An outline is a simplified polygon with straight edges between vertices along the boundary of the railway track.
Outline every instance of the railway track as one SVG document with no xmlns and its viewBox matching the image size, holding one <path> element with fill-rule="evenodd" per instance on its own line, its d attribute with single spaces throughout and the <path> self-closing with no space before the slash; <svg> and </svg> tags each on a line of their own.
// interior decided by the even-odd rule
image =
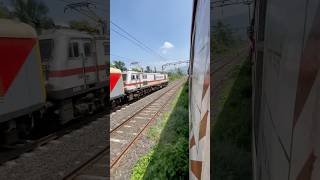
<svg viewBox="0 0 320 180">
<path fill-rule="evenodd" d="M 49 133 L 45 135 L 41 135 L 37 138 L 30 140 L 26 140 L 26 142 L 10 146 L 1 146 L 0 149 L 0 165 L 5 163 L 8 161 L 13 160 L 19 157 L 21 154 L 31 152 L 35 149 L 39 147 L 43 146 L 53 140 L 56 140 L 74 130 L 78 129 L 95 120 L 106 115 L 107 115 L 108 111 L 104 109 L 104 111 L 96 113 L 96 114 L 89 116 L 83 116 L 76 119 L 72 122 L 66 126 L 62 127 L 56 131 Z M 125 104 L 122 104 L 113 108 L 114 109 L 110 109 L 110 113 L 116 112 L 116 111 L 137 101 L 139 99 L 135 99 Z M 147 96 L 153 93 L 148 93 L 150 94 L 146 94 L 146 97 Z"/>
<path fill-rule="evenodd" d="M 72 179 L 78 180 L 83 179 L 107 179 L 109 175 L 109 168 L 113 169 L 121 159 L 135 143 L 136 141 L 147 127 L 153 121 L 159 116 L 163 109 L 168 103 L 172 97 L 182 85 L 184 81 L 179 81 L 167 90 L 162 93 L 158 98 L 156 98 L 144 106 L 139 110 L 130 115 L 119 124 L 110 130 L 110 145 L 102 150 L 69 174 L 63 179 L 67 180 Z M 110 153 L 110 164 L 108 163 L 109 158 L 107 157 Z"/>
<path fill-rule="evenodd" d="M 45 145 L 51 141 L 56 140 L 71 132 L 84 126 L 97 119 L 106 115 L 108 111 L 102 111 L 90 117 L 83 117 L 76 119 L 79 122 L 73 122 L 73 123 L 63 127 L 60 129 L 51 133 L 44 135 L 37 139 L 32 140 L 28 140 L 26 143 L 9 146 L 3 146 L 0 148 L 4 149 L 0 152 L 0 165 L 5 163 L 8 161 L 18 158 L 21 154 L 31 152 L 35 149 L 37 148 Z"/>
</svg>

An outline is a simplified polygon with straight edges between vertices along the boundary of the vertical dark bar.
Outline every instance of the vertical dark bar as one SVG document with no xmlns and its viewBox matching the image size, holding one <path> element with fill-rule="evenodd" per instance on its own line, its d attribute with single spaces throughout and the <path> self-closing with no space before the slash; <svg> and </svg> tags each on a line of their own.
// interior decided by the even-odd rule
<svg viewBox="0 0 320 180">
<path fill-rule="evenodd" d="M 107 88 L 106 92 L 107 96 L 107 99 L 110 100 L 110 0 L 105 0 L 107 1 L 107 5 L 106 10 L 107 10 L 106 17 L 106 30 L 105 28 L 107 39 L 107 47 L 108 57 L 106 70 L 107 80 Z M 107 118 L 107 123 L 108 123 L 106 132 L 107 135 L 106 140 L 108 151 L 107 162 L 107 166 L 106 170 L 108 173 L 107 172 L 107 177 L 110 177 L 110 132 L 110 113 L 111 105 L 112 104 L 108 103 L 107 108 L 108 113 Z"/>
</svg>

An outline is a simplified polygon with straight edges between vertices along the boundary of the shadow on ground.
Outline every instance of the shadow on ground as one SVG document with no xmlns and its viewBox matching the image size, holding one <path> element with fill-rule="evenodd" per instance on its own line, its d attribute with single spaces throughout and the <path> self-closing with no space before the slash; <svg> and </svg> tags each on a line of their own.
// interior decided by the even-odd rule
<svg viewBox="0 0 320 180">
<path fill-rule="evenodd" d="M 188 84 L 186 83 L 183 88 L 177 103 L 169 117 L 163 129 L 157 146 L 153 149 L 154 151 L 149 164 L 144 175 L 143 179 L 147 180 L 152 179 L 188 179 L 189 173 L 188 163 L 189 159 L 188 146 L 189 126 L 188 107 Z"/>
<path fill-rule="evenodd" d="M 211 178 L 218 180 L 222 179 L 225 180 L 245 180 L 252 179 L 251 152 L 251 69 L 249 61 L 247 59 L 241 66 L 236 68 L 233 73 L 234 82 L 229 91 L 224 89 L 219 98 L 219 99 L 224 98 L 222 105 L 223 107 L 219 114 L 217 115 L 217 119 L 211 120 L 211 146 Z"/>
</svg>

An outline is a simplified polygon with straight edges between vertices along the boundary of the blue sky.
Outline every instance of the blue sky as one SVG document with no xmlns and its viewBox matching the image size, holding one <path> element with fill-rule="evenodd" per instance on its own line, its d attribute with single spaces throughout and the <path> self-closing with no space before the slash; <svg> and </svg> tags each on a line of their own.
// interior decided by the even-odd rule
<svg viewBox="0 0 320 180">
<path fill-rule="evenodd" d="M 192 0 L 115 0 L 111 0 L 111 18 L 110 16 L 111 21 L 124 29 L 140 41 L 145 44 L 158 54 L 166 58 L 164 59 L 153 53 L 148 53 L 136 45 L 119 35 L 112 30 L 122 33 L 117 27 L 111 24 L 110 28 L 111 40 L 111 61 L 118 60 L 124 61 L 129 68 L 131 62 L 138 61 L 142 67 L 149 66 L 153 67 L 156 66 L 159 71 L 161 66 L 161 65 L 168 62 L 173 62 L 179 60 L 189 60 L 189 54 L 192 8 Z"/>
</svg>

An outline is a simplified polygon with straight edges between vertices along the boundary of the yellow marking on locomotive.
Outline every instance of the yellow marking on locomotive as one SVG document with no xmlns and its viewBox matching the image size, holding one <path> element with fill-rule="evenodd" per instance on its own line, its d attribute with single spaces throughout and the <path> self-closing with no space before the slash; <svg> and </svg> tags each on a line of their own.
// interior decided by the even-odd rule
<svg viewBox="0 0 320 180">
<path fill-rule="evenodd" d="M 37 39 L 37 41 L 34 48 L 35 48 L 35 53 L 36 61 L 38 64 L 39 69 L 39 73 L 41 88 L 41 93 L 42 97 L 45 101 L 46 97 L 45 81 L 43 75 L 43 71 L 42 66 L 40 53 L 39 42 Z"/>
</svg>

